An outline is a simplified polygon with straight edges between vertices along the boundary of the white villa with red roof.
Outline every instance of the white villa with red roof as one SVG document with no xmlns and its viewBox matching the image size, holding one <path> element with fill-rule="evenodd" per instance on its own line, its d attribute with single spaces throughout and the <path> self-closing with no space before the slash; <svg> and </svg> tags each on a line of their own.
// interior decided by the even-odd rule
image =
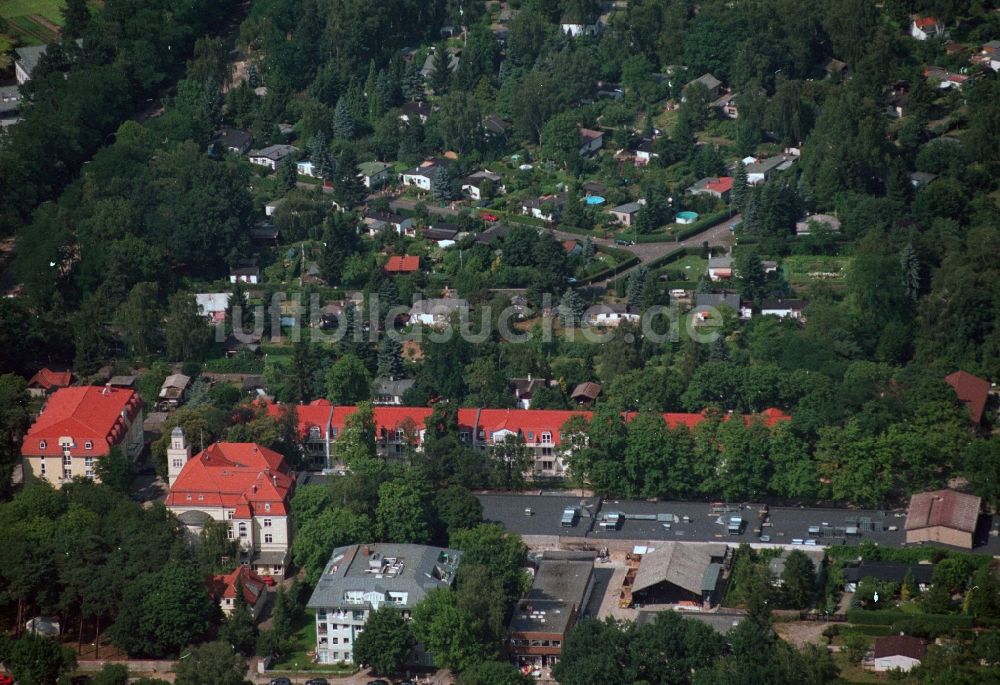
<svg viewBox="0 0 1000 685">
<path fill-rule="evenodd" d="M 176 515 L 192 534 L 198 535 L 209 519 L 228 522 L 230 539 L 238 540 L 244 562 L 256 573 L 266 576 L 282 576 L 287 563 L 291 529 L 289 521 L 290 500 L 294 487 L 294 475 L 288 468 L 281 454 L 253 443 L 214 443 L 193 457 L 183 431 L 178 426 L 171 434 L 171 442 L 167 452 L 169 492 L 166 501 L 167 509 Z"/>
<path fill-rule="evenodd" d="M 143 447 L 143 406 L 139 395 L 130 389 L 95 386 L 58 388 L 48 399 L 39 415 L 23 440 L 21 452 L 25 480 L 45 480 L 56 488 L 75 477 L 97 479 L 96 470 L 97 460 L 110 454 L 112 447 L 120 446 L 127 457 L 134 460 L 141 454 Z"/>
</svg>

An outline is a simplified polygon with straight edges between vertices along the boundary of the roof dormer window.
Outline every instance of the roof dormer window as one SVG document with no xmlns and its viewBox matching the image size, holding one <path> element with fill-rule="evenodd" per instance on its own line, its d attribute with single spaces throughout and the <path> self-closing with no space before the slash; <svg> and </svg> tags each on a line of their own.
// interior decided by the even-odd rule
<svg viewBox="0 0 1000 685">
<path fill-rule="evenodd" d="M 39 449 L 43 449 L 42 450 L 46 449 L 47 445 L 46 441 L 42 439 L 39 443 Z"/>
<path fill-rule="evenodd" d="M 92 441 L 87 440 L 89 441 L 85 441 L 85 449 L 87 450 L 91 450 L 93 449 L 93 445 Z"/>
<path fill-rule="evenodd" d="M 271 506 L 270 502 L 266 502 L 264 505 L 265 511 L 269 511 L 271 510 Z"/>
</svg>

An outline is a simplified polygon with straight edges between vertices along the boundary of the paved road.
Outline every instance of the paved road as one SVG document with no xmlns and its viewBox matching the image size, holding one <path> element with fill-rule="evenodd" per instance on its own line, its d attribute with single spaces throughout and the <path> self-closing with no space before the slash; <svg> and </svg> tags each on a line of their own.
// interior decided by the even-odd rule
<svg viewBox="0 0 1000 685">
<path fill-rule="evenodd" d="M 607 247 L 612 247 L 630 252 L 639 258 L 641 264 L 650 262 L 681 248 L 700 248 L 706 240 L 710 246 L 729 246 L 732 234 L 728 226 L 741 221 L 741 215 L 737 214 L 732 217 L 726 218 L 695 235 L 680 242 L 637 243 L 628 247 L 615 245 L 613 240 L 609 239 L 597 238 L 592 239 L 595 244 Z M 580 240 L 580 235 L 552 229 L 552 233 L 561 240 Z M 595 285 L 607 288 L 613 280 L 628 273 L 639 265 L 617 272 L 615 276 Z"/>
</svg>

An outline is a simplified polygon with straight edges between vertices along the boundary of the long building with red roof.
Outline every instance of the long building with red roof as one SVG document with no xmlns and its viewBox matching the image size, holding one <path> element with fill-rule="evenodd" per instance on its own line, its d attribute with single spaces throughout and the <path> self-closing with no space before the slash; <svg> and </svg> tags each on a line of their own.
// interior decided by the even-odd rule
<svg viewBox="0 0 1000 685">
<path fill-rule="evenodd" d="M 227 522 L 230 539 L 238 540 L 243 560 L 257 574 L 280 576 L 284 574 L 290 542 L 289 512 L 295 481 L 281 454 L 254 443 L 214 443 L 192 457 L 190 447 L 181 429 L 177 426 L 171 434 L 171 442 L 167 452 L 169 490 L 166 501 L 167 509 L 176 514 L 192 535 L 198 535 L 210 520 Z"/>
<path fill-rule="evenodd" d="M 129 459 L 136 459 L 143 450 L 143 405 L 139 395 L 130 389 L 95 386 L 58 388 L 49 398 L 23 440 L 21 450 L 25 479 L 45 480 L 56 488 L 76 477 L 97 479 L 96 468 L 99 459 L 109 455 L 113 447 L 120 447 Z"/>
<path fill-rule="evenodd" d="M 589 422 L 593 416 L 591 411 L 524 409 L 459 408 L 458 413 L 458 431 L 461 442 L 473 448 L 486 449 L 512 436 L 519 436 L 535 457 L 531 475 L 537 477 L 561 477 L 566 475 L 569 436 L 564 433 L 564 425 L 575 416 Z M 348 418 L 357 410 L 355 406 L 336 406 L 326 400 L 317 400 L 307 405 L 297 406 L 299 431 L 302 438 L 304 451 L 315 458 L 318 465 L 321 455 L 327 471 L 344 472 L 345 465 L 333 463 L 330 447 L 343 432 Z M 375 423 L 377 452 L 384 457 L 400 456 L 411 447 L 419 448 L 423 441 L 426 421 L 433 409 L 425 407 L 373 406 L 373 415 Z M 663 419 L 670 429 L 682 426 L 692 429 L 710 417 L 710 412 L 705 411 L 698 413 L 663 413 Z M 758 417 L 768 428 L 792 418 L 780 410 L 771 407 L 757 415 L 748 415 L 743 418 L 748 422 Z M 269 416 L 280 417 L 283 405 L 268 402 L 265 406 Z M 623 415 L 628 422 L 638 414 L 632 412 Z"/>
</svg>

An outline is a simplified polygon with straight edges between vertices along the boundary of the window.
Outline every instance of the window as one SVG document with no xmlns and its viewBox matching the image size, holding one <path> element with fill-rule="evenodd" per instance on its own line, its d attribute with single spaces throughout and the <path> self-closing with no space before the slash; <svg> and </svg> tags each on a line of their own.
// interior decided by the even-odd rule
<svg viewBox="0 0 1000 685">
<path fill-rule="evenodd" d="M 311 426 L 309 429 L 309 438 L 312 440 L 319 440 L 321 437 L 321 432 L 319 426 Z"/>
<path fill-rule="evenodd" d="M 234 510 L 230 510 L 226 512 L 226 516 L 228 520 L 232 520 L 234 517 Z"/>
<path fill-rule="evenodd" d="M 43 449 L 42 450 L 46 449 L 47 444 L 45 440 L 41 440 L 39 443 L 39 449 Z"/>
<path fill-rule="evenodd" d="M 266 519 L 263 519 L 263 527 L 267 528 L 272 526 L 272 519 L 268 518 L 264 518 Z"/>
<path fill-rule="evenodd" d="M 553 462 L 551 461 L 543 461 L 542 464 L 542 470 L 552 470 L 553 466 Z"/>
<path fill-rule="evenodd" d="M 188 501 L 192 501 L 192 496 L 190 493 L 186 495 L 186 500 Z"/>
<path fill-rule="evenodd" d="M 71 466 L 72 464 L 72 457 L 68 455 L 67 455 L 63 457 L 63 465 L 66 466 Z"/>
<path fill-rule="evenodd" d="M 534 432 L 530 430 L 527 434 L 527 441 L 531 443 L 534 439 Z"/>
<path fill-rule="evenodd" d="M 403 442 L 405 439 L 405 431 L 401 428 L 397 428 L 395 432 L 395 438 L 397 442 Z"/>
<path fill-rule="evenodd" d="M 90 468 L 94 465 L 94 461 L 93 457 L 85 457 L 84 462 L 86 468 Z"/>
<path fill-rule="evenodd" d="M 272 574 L 277 575 L 282 574 L 283 572 L 283 565 L 279 564 L 274 564 L 272 568 Z"/>
<path fill-rule="evenodd" d="M 552 447 L 542 447 L 542 451 L 541 452 L 542 456 L 551 456 L 552 454 Z"/>
<path fill-rule="evenodd" d="M 244 522 L 239 523 L 239 524 L 239 536 L 244 539 L 248 537 L 247 526 L 248 525 Z"/>
<path fill-rule="evenodd" d="M 63 478 L 66 479 L 71 479 L 72 477 L 72 469 L 70 468 L 64 468 L 63 471 Z"/>
<path fill-rule="evenodd" d="M 40 474 L 44 476 L 46 472 L 46 464 L 44 459 L 43 457 L 40 461 Z"/>
<path fill-rule="evenodd" d="M 198 496 L 198 500 L 200 501 L 204 501 L 204 494 L 199 494 Z"/>
<path fill-rule="evenodd" d="M 235 533 L 234 531 L 231 527 L 228 531 L 228 539 L 233 540 L 235 537 Z"/>
<path fill-rule="evenodd" d="M 552 444 L 552 434 L 549 432 L 545 432 L 541 434 L 541 440 L 542 444 Z"/>
<path fill-rule="evenodd" d="M 273 542 L 273 538 L 272 534 L 268 533 L 264 533 L 264 543 L 266 544 L 270 544 Z"/>
<path fill-rule="evenodd" d="M 184 464 L 183 459 L 179 458 L 176 458 L 172 460 L 172 466 L 174 469 L 178 469 L 182 468 Z"/>
<path fill-rule="evenodd" d="M 270 511 L 271 509 L 271 504 L 268 502 L 264 505 L 265 511 Z"/>
</svg>

